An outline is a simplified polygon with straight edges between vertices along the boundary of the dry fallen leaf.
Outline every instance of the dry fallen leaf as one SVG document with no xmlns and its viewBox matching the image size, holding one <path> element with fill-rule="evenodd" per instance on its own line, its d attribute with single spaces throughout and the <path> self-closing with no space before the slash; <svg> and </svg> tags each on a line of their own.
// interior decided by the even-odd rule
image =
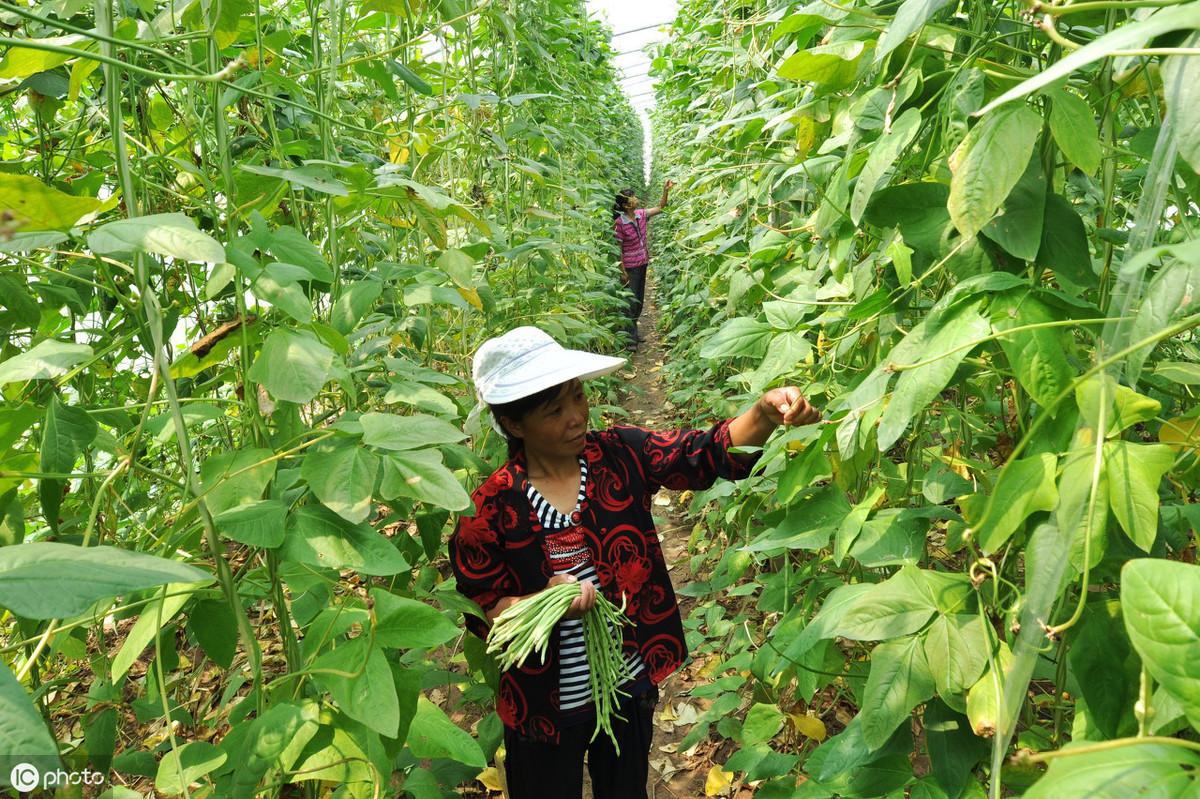
<svg viewBox="0 0 1200 799">
<path fill-rule="evenodd" d="M 488 789 L 492 791 L 502 791 L 506 790 L 503 773 L 495 767 L 487 767 L 477 776 L 477 780 L 481 783 Z"/>
<path fill-rule="evenodd" d="M 715 764 L 709 771 L 705 783 L 705 795 L 709 797 L 722 796 L 726 796 L 731 788 L 732 780 L 734 776 L 733 772 L 723 770 L 721 766 Z"/>
</svg>

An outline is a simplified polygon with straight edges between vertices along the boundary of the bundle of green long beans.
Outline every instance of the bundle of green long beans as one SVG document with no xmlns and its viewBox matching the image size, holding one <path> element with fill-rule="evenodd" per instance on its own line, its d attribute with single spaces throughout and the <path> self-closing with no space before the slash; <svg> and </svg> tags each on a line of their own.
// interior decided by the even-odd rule
<svg viewBox="0 0 1200 799">
<path fill-rule="evenodd" d="M 535 651 L 544 659 L 554 629 L 572 603 L 581 594 L 581 583 L 569 582 L 555 585 L 513 604 L 497 616 L 487 639 L 487 651 L 495 655 L 502 671 L 521 664 Z M 620 752 L 612 727 L 612 717 L 621 718 L 618 714 L 622 685 L 632 678 L 622 649 L 620 627 L 629 621 L 624 614 L 624 601 L 619 608 L 598 592 L 596 603 L 582 618 L 591 692 L 596 711 L 596 725 L 592 739 L 603 729 Z"/>
</svg>

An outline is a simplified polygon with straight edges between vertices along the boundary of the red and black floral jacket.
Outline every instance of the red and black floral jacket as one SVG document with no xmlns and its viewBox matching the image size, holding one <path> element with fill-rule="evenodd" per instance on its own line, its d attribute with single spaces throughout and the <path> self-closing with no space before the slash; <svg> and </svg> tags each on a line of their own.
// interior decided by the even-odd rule
<svg viewBox="0 0 1200 799">
<path fill-rule="evenodd" d="M 682 622 L 651 512 L 651 499 L 661 486 L 676 490 L 709 488 L 718 477 L 737 480 L 749 474 L 757 457 L 731 455 L 728 419 L 707 430 L 653 432 L 630 426 L 588 433 L 584 455 L 588 466 L 585 500 L 581 503 L 577 529 L 582 531 L 605 596 L 619 607 L 626 596 L 626 612 L 636 623 L 623 628 L 625 653 L 638 649 L 652 683 L 658 684 L 681 665 L 687 656 Z M 450 559 L 459 591 L 488 611 L 503 597 L 525 595 L 545 588 L 552 574 L 544 543 L 545 535 L 525 491 L 528 476 L 522 454 L 503 464 L 474 494 L 475 516 L 461 517 L 449 543 Z M 553 636 L 545 663 L 532 656 L 525 665 L 508 670 L 500 678 L 497 710 L 504 724 L 519 734 L 537 741 L 558 743 L 559 733 L 557 636 Z M 489 628 L 483 620 L 467 617 L 470 630 L 484 638 Z"/>
</svg>

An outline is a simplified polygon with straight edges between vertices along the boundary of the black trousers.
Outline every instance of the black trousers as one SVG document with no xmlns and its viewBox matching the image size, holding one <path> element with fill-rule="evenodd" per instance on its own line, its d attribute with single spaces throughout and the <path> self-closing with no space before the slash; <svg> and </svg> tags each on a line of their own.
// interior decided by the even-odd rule
<svg viewBox="0 0 1200 799">
<path fill-rule="evenodd" d="M 628 281 L 627 285 L 634 296 L 628 307 L 627 313 L 630 320 L 630 329 L 632 337 L 635 342 L 639 340 L 637 329 L 637 321 L 643 309 L 645 292 L 646 276 L 648 265 L 644 265 L 639 267 L 629 268 L 625 270 Z"/>
<path fill-rule="evenodd" d="M 611 741 L 603 731 L 589 743 L 595 724 L 586 723 L 562 729 L 559 745 L 537 742 L 518 735 L 509 729 L 505 730 L 505 765 L 509 799 L 582 799 L 584 757 L 586 753 L 594 799 L 646 799 L 649 756 L 653 732 L 653 712 L 658 700 L 658 690 L 653 688 L 642 695 L 626 700 L 620 709 L 625 721 L 613 719 L 613 727 L 620 749 L 618 756 Z"/>
</svg>

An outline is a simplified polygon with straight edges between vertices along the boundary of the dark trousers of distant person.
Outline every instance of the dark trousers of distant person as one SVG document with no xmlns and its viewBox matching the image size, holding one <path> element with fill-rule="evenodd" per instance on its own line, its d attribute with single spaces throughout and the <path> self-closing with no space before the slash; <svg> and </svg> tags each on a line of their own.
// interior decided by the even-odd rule
<svg viewBox="0 0 1200 799">
<path fill-rule="evenodd" d="M 625 720 L 612 719 L 613 730 L 620 749 L 618 756 L 609 737 L 602 731 L 592 740 L 594 720 L 562 728 L 558 745 L 533 741 L 510 730 L 505 729 L 505 767 L 508 795 L 513 799 L 582 799 L 584 756 L 586 752 L 594 799 L 646 799 L 649 756 L 653 733 L 653 714 L 658 698 L 657 688 L 622 702 L 620 714 Z"/>
<path fill-rule="evenodd" d="M 630 333 L 634 344 L 641 341 L 637 325 L 638 320 L 643 309 L 647 269 L 649 265 L 643 265 L 638 267 L 626 268 L 627 286 L 634 296 L 628 307 L 627 312 L 630 322 Z"/>
</svg>

